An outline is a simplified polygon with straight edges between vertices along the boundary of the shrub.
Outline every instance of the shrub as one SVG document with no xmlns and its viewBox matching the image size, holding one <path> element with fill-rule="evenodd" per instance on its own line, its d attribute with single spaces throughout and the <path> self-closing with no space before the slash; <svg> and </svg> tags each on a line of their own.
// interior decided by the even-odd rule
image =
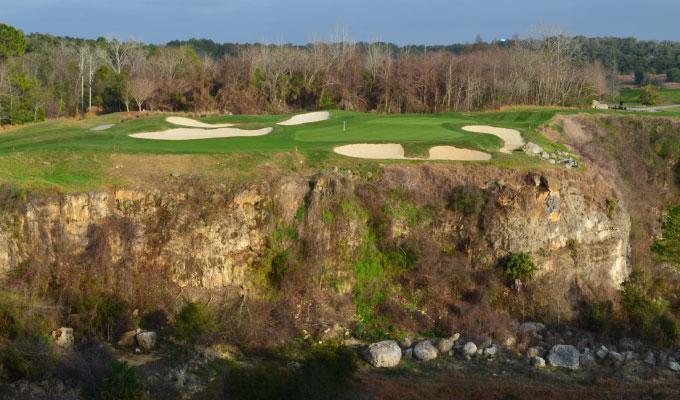
<svg viewBox="0 0 680 400">
<path fill-rule="evenodd" d="M 472 185 L 464 185 L 466 186 L 457 187 L 452 193 L 449 200 L 449 208 L 460 213 L 467 216 L 471 215 L 475 215 L 480 213 L 486 201 L 484 193 L 480 188 Z"/>
<path fill-rule="evenodd" d="M 512 253 L 506 257 L 503 263 L 503 268 L 507 276 L 514 281 L 515 280 L 526 281 L 531 280 L 537 268 L 529 255 L 525 253 Z"/>
<path fill-rule="evenodd" d="M 129 366 L 127 362 L 113 361 L 110 365 L 110 373 L 103 379 L 100 395 L 103 400 L 137 400 L 144 398 L 144 385 L 133 368 Z"/>
<path fill-rule="evenodd" d="M 656 260 L 670 264 L 680 271 L 680 206 L 677 206 L 668 208 L 662 228 L 662 237 L 654 242 L 651 248 Z"/>
<path fill-rule="evenodd" d="M 10 380 L 27 379 L 40 379 L 44 374 L 55 366 L 57 361 L 56 353 L 46 337 L 35 336 L 30 338 L 22 338 L 12 343 L 4 348 L 0 351 L 0 381 L 3 377 Z"/>
<path fill-rule="evenodd" d="M 180 311 L 176 319 L 175 333 L 178 338 L 182 340 L 193 342 L 199 341 L 212 334 L 216 331 L 217 327 L 214 315 L 207 305 L 191 302 L 185 305 Z"/>
<path fill-rule="evenodd" d="M 646 85 L 641 89 L 640 96 L 640 102 L 644 105 L 654 106 L 660 102 L 660 92 L 658 88 L 652 85 Z"/>
<path fill-rule="evenodd" d="M 677 320 L 670 311 L 668 301 L 661 296 L 655 295 L 653 285 L 645 274 L 640 272 L 635 272 L 623 283 L 623 296 L 622 303 L 630 321 L 630 326 L 634 334 L 650 342 L 665 345 L 677 344 L 680 339 L 680 326 Z"/>
</svg>

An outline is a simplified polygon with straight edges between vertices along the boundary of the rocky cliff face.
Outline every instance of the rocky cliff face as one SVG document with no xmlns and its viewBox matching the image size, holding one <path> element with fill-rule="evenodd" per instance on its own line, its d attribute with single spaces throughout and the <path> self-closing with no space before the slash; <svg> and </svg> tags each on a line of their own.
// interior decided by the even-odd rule
<svg viewBox="0 0 680 400">
<path fill-rule="evenodd" d="M 475 167 L 387 166 L 378 177 L 339 172 L 311 177 L 280 177 L 235 188 L 189 185 L 172 193 L 149 190 L 119 190 L 63 195 L 31 194 L 23 201 L 6 198 L 0 222 L 0 276 L 40 267 L 55 271 L 64 270 L 108 279 L 112 287 L 136 286 L 137 291 L 154 292 L 158 279 L 172 286 L 171 294 L 242 293 L 263 284 L 253 272 L 270 259 L 279 242 L 298 243 L 301 265 L 314 265 L 322 283 L 333 280 L 332 288 L 340 295 L 351 293 L 355 280 L 353 264 L 361 255 L 363 243 L 371 230 L 378 236 L 379 247 L 411 247 L 419 256 L 416 267 L 441 262 L 444 280 L 448 279 L 445 253 L 455 252 L 467 256 L 470 270 L 493 265 L 509 252 L 528 252 L 540 267 L 539 277 L 554 285 L 554 292 L 568 291 L 575 285 L 591 291 L 616 289 L 628 274 L 629 220 L 625 210 L 606 202 L 611 190 L 593 191 L 593 185 L 604 185 L 586 172 L 547 171 L 541 174 Z M 484 204 L 479 216 L 464 216 L 449 207 L 451 192 L 461 185 L 473 185 L 482 189 Z"/>
</svg>

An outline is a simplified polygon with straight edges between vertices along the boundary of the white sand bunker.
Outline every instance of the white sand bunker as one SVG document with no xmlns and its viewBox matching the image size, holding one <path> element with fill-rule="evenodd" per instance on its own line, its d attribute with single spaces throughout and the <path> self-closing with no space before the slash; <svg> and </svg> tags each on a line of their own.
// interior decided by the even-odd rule
<svg viewBox="0 0 680 400">
<path fill-rule="evenodd" d="M 205 128 L 209 129 L 214 128 L 226 128 L 234 126 L 234 124 L 210 124 L 187 118 L 181 117 L 169 117 L 165 120 L 172 124 L 186 127 L 197 128 Z"/>
<path fill-rule="evenodd" d="M 278 125 L 287 126 L 291 126 L 304 124 L 323 121 L 330 119 L 330 113 L 327 111 L 322 111 L 320 112 L 313 112 L 304 114 L 296 115 L 289 119 L 285 121 L 278 123 Z"/>
<path fill-rule="evenodd" d="M 90 131 L 104 131 L 109 129 L 116 125 L 114 124 L 106 124 L 104 125 L 100 125 L 90 129 L 92 130 Z"/>
<path fill-rule="evenodd" d="M 129 135 L 134 138 L 144 139 L 178 141 L 187 140 L 209 139 L 239 137 L 248 137 L 263 136 L 272 132 L 273 128 L 265 128 L 257 130 L 245 130 L 234 128 L 203 129 L 193 128 L 178 128 L 164 131 L 133 134 Z"/>
<path fill-rule="evenodd" d="M 483 152 L 449 146 L 438 146 L 432 147 L 429 151 L 429 158 L 409 158 L 405 157 L 405 152 L 402 144 L 352 144 L 334 148 L 334 152 L 338 154 L 354 158 L 373 159 L 421 160 L 438 160 L 461 161 L 485 161 L 491 159 L 491 155 Z"/>
<path fill-rule="evenodd" d="M 516 149 L 521 148 L 525 143 L 521 136 L 520 132 L 514 129 L 501 128 L 489 126 L 477 125 L 466 126 L 461 129 L 468 132 L 488 134 L 494 135 L 502 139 L 506 144 L 499 150 L 504 153 L 510 153 Z"/>
</svg>

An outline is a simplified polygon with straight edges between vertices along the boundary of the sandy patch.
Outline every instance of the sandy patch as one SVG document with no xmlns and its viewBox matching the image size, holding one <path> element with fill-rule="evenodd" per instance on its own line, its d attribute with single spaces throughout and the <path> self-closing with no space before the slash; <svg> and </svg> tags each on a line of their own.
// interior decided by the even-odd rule
<svg viewBox="0 0 680 400">
<path fill-rule="evenodd" d="M 502 128 L 479 125 L 474 125 L 472 126 L 466 126 L 462 128 L 464 131 L 476 133 L 491 134 L 501 138 L 506 144 L 499 150 L 504 153 L 510 153 L 516 149 L 521 148 L 525 143 L 521 136 L 520 132 L 514 129 Z"/>
<path fill-rule="evenodd" d="M 304 124 L 323 121 L 330 119 L 330 113 L 327 111 L 323 111 L 319 112 L 314 112 L 303 114 L 297 115 L 285 121 L 278 123 L 278 125 L 287 126 L 291 126 Z"/>
<path fill-rule="evenodd" d="M 100 125 L 90 129 L 92 130 L 90 131 L 104 131 L 109 129 L 116 125 L 114 124 L 106 124 L 104 125 Z"/>
<path fill-rule="evenodd" d="M 491 155 L 487 153 L 466 149 L 457 148 L 453 146 L 434 146 L 429 151 L 429 158 L 411 158 L 405 157 L 405 152 L 402 144 L 352 144 L 334 148 L 334 152 L 338 154 L 354 158 L 373 159 L 421 160 L 438 160 L 461 161 L 485 161 L 491 159 Z"/>
<path fill-rule="evenodd" d="M 211 124 L 205 123 L 195 120 L 183 117 L 169 117 L 165 119 L 167 122 L 172 124 L 186 127 L 197 128 L 205 128 L 209 129 L 216 128 L 226 128 L 234 126 L 234 124 Z"/>
<path fill-rule="evenodd" d="M 273 128 L 265 128 L 257 130 L 245 130 L 234 128 L 221 128 L 208 130 L 195 128 L 178 128 L 164 131 L 133 134 L 129 135 L 134 138 L 142 139 L 163 140 L 177 141 L 190 140 L 224 138 L 237 137 L 248 137 L 263 136 L 272 132 Z"/>
</svg>

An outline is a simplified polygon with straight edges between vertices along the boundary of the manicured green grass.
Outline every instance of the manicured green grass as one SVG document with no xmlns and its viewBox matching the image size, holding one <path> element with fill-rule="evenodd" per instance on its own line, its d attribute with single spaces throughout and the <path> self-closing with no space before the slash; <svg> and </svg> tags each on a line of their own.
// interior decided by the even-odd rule
<svg viewBox="0 0 680 400">
<path fill-rule="evenodd" d="M 640 105 L 640 89 L 631 89 L 625 88 L 620 91 L 619 99 L 618 97 L 616 101 L 623 101 L 624 105 L 631 106 Z M 680 104 L 680 89 L 661 89 L 660 96 L 661 94 L 661 101 L 659 105 Z"/>
<path fill-rule="evenodd" d="M 450 145 L 495 153 L 491 163 L 503 166 L 533 165 L 535 161 L 520 152 L 510 155 L 496 153 L 503 144 L 496 136 L 466 132 L 461 129 L 464 125 L 479 124 L 519 129 L 527 140 L 534 141 L 549 149 L 560 147 L 538 133 L 537 128 L 551 119 L 558 110 L 530 109 L 501 112 L 428 114 L 424 115 L 383 115 L 338 111 L 333 111 L 331 120 L 310 124 L 283 127 L 275 124 L 289 116 L 217 116 L 200 119 L 212 123 L 224 122 L 235 123 L 241 129 L 274 128 L 273 132 L 267 136 L 180 141 L 162 141 L 131 138 L 129 134 L 169 129 L 176 127 L 166 122 L 164 114 L 125 120 L 125 114 L 112 114 L 79 121 L 58 120 L 29 125 L 0 133 L 0 182 L 30 187 L 46 187 L 61 190 L 88 190 L 102 185 L 124 183 L 126 179 L 110 173 L 113 166 L 110 158 L 121 155 L 140 157 L 159 155 L 190 155 L 210 157 L 217 170 L 232 175 L 237 169 L 251 170 L 256 166 L 279 162 L 278 166 L 293 169 L 303 164 L 310 167 L 357 166 L 393 162 L 350 159 L 334 154 L 332 150 L 335 146 L 353 143 L 402 143 L 408 155 L 425 155 L 430 147 L 436 145 Z M 117 125 L 105 131 L 95 132 L 90 128 L 111 122 Z M 154 167 L 154 161 L 145 160 L 139 167 Z M 277 158 L 276 154 L 289 154 L 288 158 Z"/>
</svg>

